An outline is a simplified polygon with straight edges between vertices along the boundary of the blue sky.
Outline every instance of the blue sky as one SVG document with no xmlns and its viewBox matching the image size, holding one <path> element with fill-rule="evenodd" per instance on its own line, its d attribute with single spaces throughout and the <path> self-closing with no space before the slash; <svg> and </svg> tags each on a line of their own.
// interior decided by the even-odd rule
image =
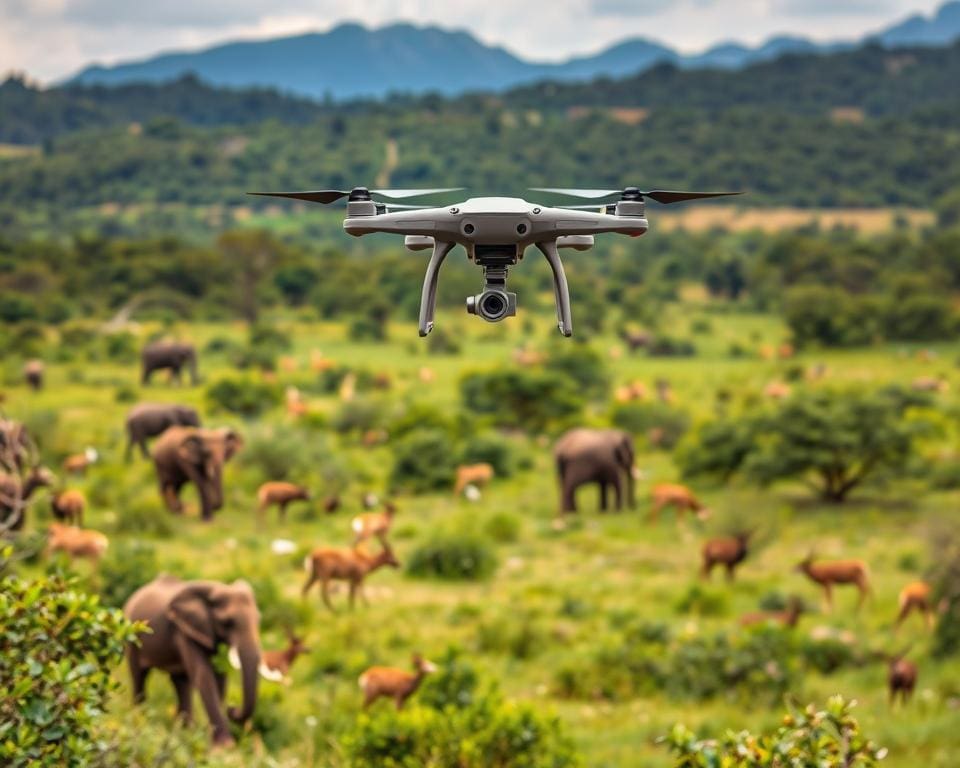
<svg viewBox="0 0 960 768">
<path fill-rule="evenodd" d="M 145 0 L 0 0 L 0 73 L 16 69 L 44 82 L 66 76 L 87 63 L 142 58 L 162 50 L 198 48 L 229 39 L 266 37 L 327 29 L 346 20 L 377 26 L 396 21 L 410 21 L 468 30 L 486 43 L 499 45 L 528 58 L 555 60 L 595 51 L 622 38 L 640 36 L 661 41 L 688 52 L 701 50 L 717 42 L 732 40 L 755 43 L 778 33 L 798 34 L 820 40 L 850 39 L 875 30 L 914 13 L 932 13 L 943 0 L 359 0 Z"/>
</svg>

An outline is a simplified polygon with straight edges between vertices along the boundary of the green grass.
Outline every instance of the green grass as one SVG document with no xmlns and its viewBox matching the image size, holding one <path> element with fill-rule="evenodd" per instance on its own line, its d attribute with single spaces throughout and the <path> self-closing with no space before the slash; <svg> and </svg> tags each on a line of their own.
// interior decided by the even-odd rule
<svg viewBox="0 0 960 768">
<path fill-rule="evenodd" d="M 161 569 L 186 577 L 227 578 L 243 574 L 255 584 L 273 581 L 305 631 L 313 652 L 294 667 L 291 687 L 262 683 L 297 736 L 276 755 L 290 765 L 338 765 L 335 731 L 313 740 L 306 718 L 345 723 L 360 709 L 355 677 L 370 663 L 406 666 L 413 649 L 437 658 L 453 645 L 514 698 L 535 701 L 559 713 L 590 766 L 663 766 L 669 758 L 654 742 L 677 720 L 708 733 L 726 728 L 759 730 L 776 723 L 780 707 L 723 700 L 695 703 L 658 696 L 623 702 L 565 701 L 553 696 L 553 675 L 561 665 L 584 663 L 617 618 L 625 615 L 667 622 L 676 633 L 735 628 L 737 618 L 771 592 L 796 593 L 815 606 L 821 595 L 791 568 L 813 545 L 824 556 L 861 557 L 870 564 L 875 592 L 862 614 L 854 615 L 855 594 L 840 588 L 833 616 L 816 613 L 801 620 L 800 633 L 826 624 L 849 630 L 867 648 L 890 651 L 912 642 L 910 657 L 920 664 L 919 692 L 912 706 L 892 712 L 886 703 L 885 666 L 879 662 L 826 677 L 807 677 L 795 700 L 821 702 L 838 692 L 859 702 L 856 710 L 868 735 L 891 749 L 887 766 L 956 766 L 960 760 L 960 734 L 956 727 L 960 693 L 960 660 L 937 662 L 927 654 L 928 637 L 915 618 L 894 641 L 890 629 L 899 588 L 925 570 L 930 526 L 960 516 L 960 493 L 928 493 L 909 482 L 865 491 L 843 508 L 812 503 L 797 485 L 762 491 L 742 486 L 696 488 L 717 515 L 712 523 L 677 523 L 670 513 L 655 525 L 644 521 L 648 483 L 678 477 L 667 453 L 642 453 L 637 462 L 650 478 L 639 486 L 640 511 L 599 515 L 593 491 L 583 491 L 581 515 L 561 532 L 552 526 L 558 503 L 548 442 L 516 437 L 534 459 L 533 468 L 494 482 L 477 505 L 442 494 L 398 498 L 395 546 L 401 562 L 439 526 L 483 526 L 502 512 L 520 519 L 517 540 L 495 544 L 500 565 L 496 575 L 482 582 L 449 584 L 409 578 L 402 570 L 375 573 L 367 582 L 372 606 L 331 615 L 315 595 L 300 603 L 301 555 L 277 557 L 269 551 L 272 538 L 290 538 L 302 548 L 349 542 L 349 518 L 358 511 L 361 490 L 382 491 L 392 462 L 390 445 L 365 450 L 352 439 L 334 440 L 352 478 L 341 512 L 304 518 L 305 506 L 291 506 L 287 522 L 258 523 L 253 512 L 258 475 L 237 459 L 226 469 L 226 506 L 211 525 L 200 522 L 189 490 L 190 515 L 175 520 L 161 507 L 150 462 L 123 463 L 123 416 L 129 404 L 115 402 L 118 387 L 138 387 L 136 366 L 75 362 L 49 364 L 46 390 L 32 394 L 19 384 L 19 361 L 8 358 L 4 366 L 7 415 L 56 424 L 39 436 L 48 462 L 95 444 L 103 457 L 84 479 L 68 481 L 84 490 L 90 501 L 87 524 L 110 534 L 114 544 L 135 535 L 114 533 L 118 522 L 135 506 L 169 523 L 173 535 L 153 538 Z M 700 353 L 689 360 L 655 360 L 627 354 L 608 361 L 616 383 L 670 379 L 679 405 L 699 420 L 712 414 L 718 388 L 759 397 L 766 382 L 785 376 L 789 367 L 826 363 L 829 381 L 874 386 L 945 372 L 955 381 L 960 345 L 934 346 L 935 360 L 923 362 L 914 348 L 882 347 L 847 352 L 809 353 L 784 362 L 728 356 L 731 342 L 753 351 L 782 341 L 786 331 L 767 315 L 709 314 L 701 304 L 672 307 L 671 332 L 683 335 L 696 317 L 709 316 L 713 332 L 693 335 Z M 459 409 L 458 379 L 464 371 L 509 362 L 512 350 L 532 334 L 535 345 L 550 348 L 552 319 L 529 315 L 491 327 L 444 310 L 438 318 L 464 340 L 463 355 L 429 357 L 412 323 L 394 324 L 388 344 L 351 344 L 342 324 L 278 321 L 292 336 L 299 371 L 277 373 L 280 383 L 306 384 L 314 378 L 307 364 L 312 349 L 342 364 L 391 373 L 390 401 L 421 396 L 440 408 Z M 677 601 L 696 581 L 701 540 L 736 516 L 761 524 L 763 544 L 742 567 L 737 583 L 728 587 L 717 572 L 709 589 L 722 595 L 720 615 L 701 617 L 677 613 Z M 168 387 L 159 380 L 139 399 L 184 401 L 204 409 L 207 424 L 230 423 L 247 432 L 256 425 L 207 414 L 202 387 Z M 172 723 L 172 690 L 157 673 L 150 681 L 148 712 L 160 726 Z M 117 670 L 123 688 L 109 717 L 135 730 L 144 716 L 130 710 L 125 669 Z M 238 325 L 195 325 L 179 329 L 202 346 L 214 336 L 244 337 Z M 232 755 L 217 755 L 219 762 L 259 764 L 257 740 L 250 738 Z M 230 372 L 224 359 L 201 355 L 201 373 L 208 382 Z M 490 641 L 522 625 L 533 635 L 526 644 Z M 44 525 L 50 513 L 43 499 L 31 511 L 30 528 Z M 311 406 L 328 414 L 337 410 L 337 398 L 310 396 Z M 279 647 L 283 630 L 278 625 L 264 631 L 264 646 Z M 304 478 L 322 499 L 325 490 L 317 469 Z M 436 372 L 435 383 L 423 386 L 416 374 L 425 365 Z M 606 408 L 593 405 L 585 418 L 602 423 Z M 289 418 L 278 408 L 262 420 L 281 423 Z M 593 340 L 605 352 L 619 343 L 611 337 Z M 960 404 L 956 387 L 941 400 L 955 408 Z"/>
</svg>

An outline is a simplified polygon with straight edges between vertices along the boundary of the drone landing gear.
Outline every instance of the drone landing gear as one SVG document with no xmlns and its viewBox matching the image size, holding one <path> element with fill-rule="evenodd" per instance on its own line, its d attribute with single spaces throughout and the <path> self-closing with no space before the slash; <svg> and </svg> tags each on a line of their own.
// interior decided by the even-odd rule
<svg viewBox="0 0 960 768">
<path fill-rule="evenodd" d="M 556 241 L 537 242 L 538 249 L 544 254 L 553 272 L 554 282 L 555 302 L 559 329 L 562 335 L 566 337 L 572 336 L 573 330 L 569 291 L 564 269 L 560 258 Z"/>
<path fill-rule="evenodd" d="M 419 335 L 424 338 L 433 330 L 434 324 L 436 298 L 439 270 L 446 257 L 453 248 L 456 243 L 435 241 L 433 251 L 426 272 L 422 289 L 419 322 Z"/>
</svg>

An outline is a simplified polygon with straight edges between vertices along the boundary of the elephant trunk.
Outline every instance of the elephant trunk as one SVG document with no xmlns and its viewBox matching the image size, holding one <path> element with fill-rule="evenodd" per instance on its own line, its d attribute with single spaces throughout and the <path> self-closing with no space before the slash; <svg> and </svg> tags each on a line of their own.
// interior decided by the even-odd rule
<svg viewBox="0 0 960 768">
<path fill-rule="evenodd" d="M 210 517 L 214 511 L 221 509 L 223 505 L 222 471 L 218 466 L 208 474 L 200 488 L 199 487 L 204 517 Z"/>
<path fill-rule="evenodd" d="M 255 638 L 248 638 L 238 645 L 237 650 L 241 668 L 243 695 L 242 708 L 231 707 L 228 712 L 229 716 L 234 722 L 242 723 L 248 720 L 253 714 L 256 703 L 259 672 L 260 656 L 259 646 Z"/>
</svg>

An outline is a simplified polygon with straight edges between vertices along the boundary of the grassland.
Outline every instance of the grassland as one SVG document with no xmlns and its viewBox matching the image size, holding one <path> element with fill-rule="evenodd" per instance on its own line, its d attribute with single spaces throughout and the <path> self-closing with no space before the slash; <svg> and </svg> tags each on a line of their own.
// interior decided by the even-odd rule
<svg viewBox="0 0 960 768">
<path fill-rule="evenodd" d="M 50 344 L 47 389 L 31 394 L 19 382 L 19 360 L 4 360 L 6 412 L 46 427 L 40 438 L 48 462 L 93 444 L 103 456 L 82 480 L 72 480 L 90 499 L 89 525 L 109 533 L 114 547 L 142 535 L 122 523 L 134 508 L 158 519 L 160 534 L 143 535 L 155 545 L 160 568 L 184 577 L 249 578 L 256 588 L 275 587 L 307 633 L 312 653 L 294 668 L 291 687 L 263 683 L 262 704 L 286 724 L 287 742 L 269 755 L 269 740 L 252 735 L 236 750 L 209 757 L 215 765 L 341 765 L 335 730 L 360 710 L 355 676 L 371 662 L 406 666 L 412 649 L 437 658 L 454 646 L 509 694 L 559 713 L 590 766 L 664 766 L 670 761 L 656 741 L 676 720 L 709 734 L 726 728 L 759 730 L 778 721 L 780 707 L 730 698 L 701 703 L 657 695 L 625 702 L 564 700 L 555 693 L 555 671 L 563 665 L 585 664 L 614 624 L 625 615 L 666 622 L 679 634 L 735 628 L 737 615 L 754 609 L 767 593 L 798 594 L 816 606 L 820 595 L 791 568 L 814 545 L 823 556 L 863 557 L 873 570 L 874 595 L 860 615 L 853 615 L 854 596 L 841 588 L 833 616 L 816 613 L 801 620 L 800 633 L 825 625 L 848 629 L 862 646 L 887 651 L 912 643 L 910 655 L 920 666 L 919 694 L 909 707 L 892 711 L 886 702 L 885 667 L 880 661 L 825 677 L 807 676 L 794 699 L 819 702 L 837 691 L 855 700 L 866 733 L 890 749 L 890 768 L 960 764 L 960 660 L 934 661 L 928 654 L 928 636 L 915 619 L 894 642 L 890 631 L 899 587 L 922 574 L 928 562 L 928 539 L 943 520 L 955 526 L 960 516 L 960 492 L 932 493 L 912 481 L 865 491 L 847 506 L 829 507 L 810 502 L 800 486 L 782 485 L 763 491 L 743 486 L 696 488 L 716 513 L 711 523 L 679 523 L 669 514 L 656 524 L 645 521 L 647 484 L 678 477 L 669 453 L 645 451 L 637 459 L 649 479 L 640 486 L 639 511 L 598 515 L 593 491 L 582 492 L 581 513 L 560 531 L 554 525 L 557 499 L 548 439 L 513 438 L 532 466 L 491 486 L 476 505 L 443 493 L 400 497 L 395 543 L 401 561 L 437 527 L 483 528 L 494 515 L 508 514 L 520 523 L 515 541 L 499 542 L 497 574 L 482 583 L 454 584 L 412 579 L 402 571 L 377 572 L 368 583 L 371 606 L 332 615 L 313 596 L 304 603 L 299 599 L 302 551 L 316 544 L 345 544 L 361 491 L 383 491 L 393 458 L 390 444 L 370 449 L 319 429 L 316 440 L 328 440 L 351 476 L 343 510 L 332 516 L 293 506 L 287 523 L 257 521 L 253 511 L 255 488 L 264 478 L 239 457 L 226 471 L 226 505 L 211 525 L 198 521 L 194 504 L 186 518 L 173 518 L 161 507 L 150 462 L 123 463 L 123 392 L 138 387 L 136 364 L 90 363 Z M 955 381 L 960 344 L 936 346 L 921 356 L 915 347 L 880 347 L 841 353 L 809 353 L 784 362 L 728 355 L 731 342 L 753 351 L 782 342 L 786 331 L 768 315 L 712 314 L 701 306 L 673 306 L 670 326 L 696 340 L 697 357 L 671 360 L 612 354 L 608 363 L 615 382 L 669 378 L 679 406 L 700 419 L 711 414 L 718 389 L 759 397 L 765 383 L 785 375 L 788 367 L 826 364 L 826 381 L 872 386 L 944 373 Z M 552 319 L 528 315 L 494 328 L 444 312 L 438 323 L 452 327 L 465 346 L 459 356 L 428 356 L 411 323 L 392 326 L 390 342 L 356 344 L 341 325 L 276 319 L 292 338 L 298 370 L 277 373 L 280 383 L 307 387 L 315 377 L 307 363 L 315 349 L 340 364 L 391 373 L 393 388 L 382 397 L 395 404 L 413 398 L 450 410 L 461 408 L 457 384 L 464 371 L 510 363 L 511 351 L 532 336 L 534 346 L 549 348 Z M 736 518 L 761 525 L 762 543 L 730 587 L 719 579 L 705 588 L 717 608 L 705 616 L 679 610 L 681 599 L 696 584 L 700 542 Z M 151 679 L 147 708 L 131 711 L 125 670 L 117 670 L 123 687 L 109 716 L 132 735 L 172 723 L 173 690 L 158 674 Z M 249 435 L 289 421 L 280 408 L 249 424 L 209 412 L 202 388 L 155 386 L 137 393 L 138 399 L 186 401 L 202 407 L 208 424 L 233 423 Z M 203 346 L 214 337 L 244 337 L 241 325 L 184 325 L 170 330 Z M 231 372 L 225 358 L 210 354 L 201 357 L 201 372 L 209 382 Z M 310 395 L 311 408 L 331 416 L 341 405 L 335 396 Z M 300 547 L 295 556 L 275 556 L 269 549 L 273 538 L 289 538 Z M 318 467 L 302 477 L 322 497 L 327 490 Z M 280 646 L 283 632 L 275 621 L 263 637 L 266 648 Z M 30 527 L 42 527 L 50 515 L 43 500 L 33 510 Z M 584 420 L 603 424 L 607 404 L 596 404 Z M 605 353 L 620 347 L 612 336 L 591 341 Z M 421 384 L 417 371 L 426 365 L 436 373 L 433 384 Z M 960 404 L 956 386 L 941 396 L 944 406 Z M 695 332 L 691 326 L 706 317 L 710 330 Z"/>
</svg>

